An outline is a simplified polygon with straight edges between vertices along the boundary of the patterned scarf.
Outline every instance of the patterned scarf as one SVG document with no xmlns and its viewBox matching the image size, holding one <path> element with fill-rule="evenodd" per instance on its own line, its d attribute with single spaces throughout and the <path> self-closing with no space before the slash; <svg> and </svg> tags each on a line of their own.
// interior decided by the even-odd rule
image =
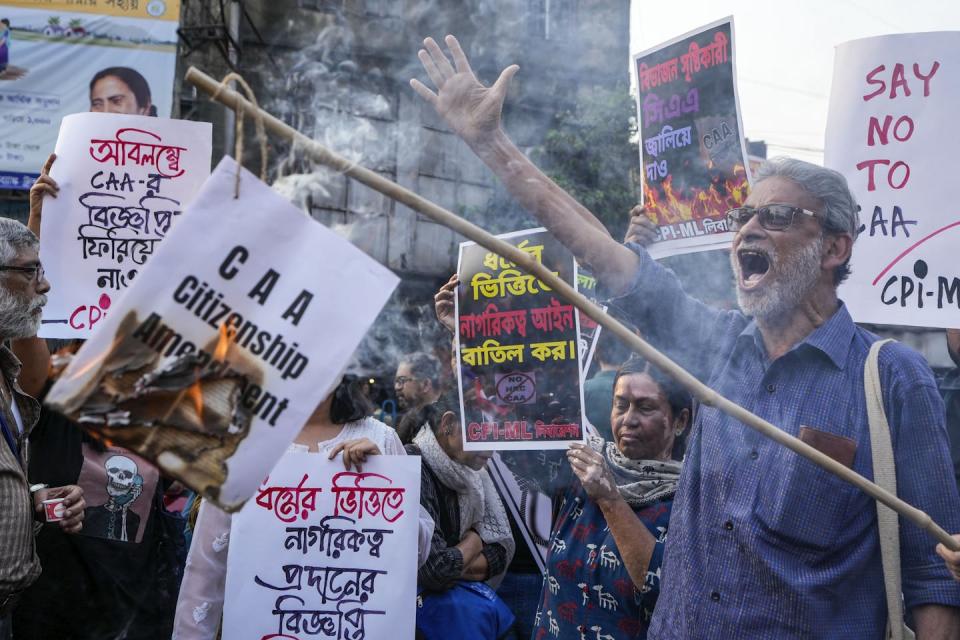
<svg viewBox="0 0 960 640">
<path fill-rule="evenodd" d="M 485 469 L 476 471 L 451 459 L 441 447 L 429 425 L 424 424 L 413 441 L 420 449 L 423 460 L 438 477 L 443 485 L 457 493 L 460 518 L 460 534 L 474 527 L 485 544 L 500 543 L 506 550 L 506 566 L 510 565 L 515 549 L 515 544 L 507 515 L 492 481 Z M 498 586 L 505 572 L 488 578 L 487 584 L 494 588 Z"/>
<path fill-rule="evenodd" d="M 614 443 L 605 441 L 598 436 L 590 436 L 589 441 L 590 446 L 603 454 L 617 482 L 618 488 L 622 496 L 634 510 L 660 500 L 672 497 L 676 492 L 680 474 L 682 463 L 674 460 L 663 461 L 657 460 L 632 460 L 623 455 Z"/>
</svg>

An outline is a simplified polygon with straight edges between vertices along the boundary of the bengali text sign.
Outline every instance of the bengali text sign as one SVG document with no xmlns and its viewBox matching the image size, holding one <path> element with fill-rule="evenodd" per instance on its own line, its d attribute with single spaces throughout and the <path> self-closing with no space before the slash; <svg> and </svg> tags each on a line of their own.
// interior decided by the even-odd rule
<svg viewBox="0 0 960 640">
<path fill-rule="evenodd" d="M 656 257 L 712 249 L 728 245 L 732 237 L 726 226 L 725 211 L 744 203 L 748 190 L 747 157 L 740 119 L 735 75 L 733 19 L 726 18 L 634 56 L 633 70 L 637 84 L 637 97 L 644 204 L 657 227 L 657 238 L 649 251 Z"/>
<path fill-rule="evenodd" d="M 151 117 L 90 113 L 64 117 L 56 147 L 57 158 L 50 173 L 62 190 L 57 198 L 45 198 L 41 232 L 41 258 L 52 286 L 39 335 L 54 338 L 88 338 L 125 290 L 136 278 L 163 239 L 180 220 L 184 210 L 210 174 L 212 125 L 205 123 Z"/>
<path fill-rule="evenodd" d="M 224 610 L 224 637 L 269 640 L 393 638 L 413 638 L 415 622 L 420 468 L 420 457 L 374 456 L 363 465 L 363 472 L 345 471 L 339 458 L 329 462 L 322 454 L 287 452 L 263 482 L 255 497 L 232 520 Z"/>
<path fill-rule="evenodd" d="M 574 306 L 561 300 L 548 286 L 500 256 L 472 243 L 462 243 L 460 249 L 458 273 L 460 280 L 456 302 L 456 321 L 458 329 L 458 373 L 465 449 L 474 450 L 565 448 L 570 442 L 583 440 L 583 419 L 579 351 L 579 322 Z M 575 287 L 576 267 L 572 255 L 548 232 L 538 229 L 499 236 L 530 255 L 569 284 Z"/>
<path fill-rule="evenodd" d="M 960 263 L 956 255 L 960 240 L 960 205 L 948 169 L 956 165 L 955 149 L 960 145 L 960 125 L 955 114 L 960 93 L 960 32 L 936 32 L 883 36 L 849 42 L 837 47 L 826 137 L 825 165 L 843 173 L 860 207 L 860 231 L 851 259 L 852 274 L 839 293 L 857 322 L 940 327 L 960 327 Z"/>
</svg>

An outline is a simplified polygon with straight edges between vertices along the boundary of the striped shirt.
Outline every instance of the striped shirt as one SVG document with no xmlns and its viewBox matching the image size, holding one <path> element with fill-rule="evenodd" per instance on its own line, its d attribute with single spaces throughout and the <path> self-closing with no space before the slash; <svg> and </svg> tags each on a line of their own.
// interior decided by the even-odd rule
<svg viewBox="0 0 960 640">
<path fill-rule="evenodd" d="M 5 440 L 0 440 L 0 602 L 9 594 L 21 591 L 31 584 L 40 574 L 40 567 L 35 548 L 33 532 L 34 522 L 32 504 L 26 473 L 27 463 L 27 436 L 39 417 L 40 407 L 36 400 L 22 392 L 16 380 L 20 370 L 20 363 L 10 350 L 4 346 L 0 346 L 0 370 L 8 388 L 13 390 L 25 434 L 21 434 L 9 406 L 0 407 L 5 421 L 17 442 L 20 455 L 19 460 Z"/>
<path fill-rule="evenodd" d="M 865 494 L 716 409 L 702 406 L 697 413 L 672 513 L 664 560 L 661 593 L 648 634 L 651 639 L 738 638 L 882 638 L 887 616 L 874 501 Z M 833 316 L 780 358 L 770 362 L 755 322 L 738 311 L 714 310 L 686 295 L 672 272 L 653 261 L 640 246 L 629 245 L 641 258 L 632 288 L 612 303 L 641 328 L 643 336 L 721 394 L 797 437 L 802 429 L 847 451 L 855 471 L 872 479 L 872 463 L 862 372 L 869 348 L 878 337 L 856 326 L 842 303 Z M 960 531 L 960 502 L 950 462 L 942 403 L 929 367 L 918 353 L 896 343 L 882 348 L 879 364 L 885 411 L 890 425 L 900 497 L 926 512 L 947 531 Z M 934 550 L 936 542 L 913 523 L 900 521 L 904 602 L 908 609 L 925 604 L 960 606 L 960 584 L 952 581 Z"/>
</svg>

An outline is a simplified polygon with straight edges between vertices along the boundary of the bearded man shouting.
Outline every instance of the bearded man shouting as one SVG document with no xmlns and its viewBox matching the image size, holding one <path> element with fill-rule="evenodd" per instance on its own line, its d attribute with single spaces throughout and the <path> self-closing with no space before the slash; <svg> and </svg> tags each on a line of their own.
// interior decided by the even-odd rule
<svg viewBox="0 0 960 640">
<path fill-rule="evenodd" d="M 842 175 L 792 158 L 775 159 L 762 166 L 746 205 L 728 213 L 728 224 L 736 233 L 731 253 L 741 311 L 715 310 L 686 295 L 674 274 L 653 260 L 640 244 L 616 242 L 593 215 L 539 171 L 505 134 L 500 117 L 506 90 L 518 67 L 510 65 L 489 89 L 478 81 L 455 37 L 446 37 L 449 55 L 430 37 L 418 55 L 435 90 L 414 79 L 410 84 L 503 182 L 512 195 L 592 270 L 618 307 L 629 314 L 646 338 L 720 393 L 869 478 L 873 477 L 863 369 L 874 335 L 855 325 L 836 291 L 847 273 L 859 224 L 855 203 Z M 883 638 L 888 619 L 875 504 L 870 497 L 803 458 L 765 438 L 715 408 L 703 407 L 697 412 L 672 513 L 662 570 L 661 593 L 648 634 L 651 639 Z M 879 367 L 884 408 L 890 427 L 899 496 L 926 512 L 948 530 L 960 531 L 960 500 L 952 473 L 942 404 L 932 373 L 920 355 L 898 343 L 881 349 Z M 960 638 L 960 585 L 953 583 L 924 531 L 908 521 L 900 522 L 902 592 L 920 638 Z M 627 240 L 637 238 L 642 225 L 638 219 Z"/>
</svg>

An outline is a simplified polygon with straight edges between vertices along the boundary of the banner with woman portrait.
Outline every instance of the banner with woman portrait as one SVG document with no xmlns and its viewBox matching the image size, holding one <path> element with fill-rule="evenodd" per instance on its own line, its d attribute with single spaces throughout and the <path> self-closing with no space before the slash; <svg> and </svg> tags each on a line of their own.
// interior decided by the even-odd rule
<svg viewBox="0 0 960 640">
<path fill-rule="evenodd" d="M 0 173 L 0 189 L 29 189 L 56 141 L 61 119 L 68 114 L 90 111 L 161 116 L 171 116 L 180 0 L 119 0 L 81 3 L 74 0 L 7 0 L 0 4 Z"/>
</svg>

